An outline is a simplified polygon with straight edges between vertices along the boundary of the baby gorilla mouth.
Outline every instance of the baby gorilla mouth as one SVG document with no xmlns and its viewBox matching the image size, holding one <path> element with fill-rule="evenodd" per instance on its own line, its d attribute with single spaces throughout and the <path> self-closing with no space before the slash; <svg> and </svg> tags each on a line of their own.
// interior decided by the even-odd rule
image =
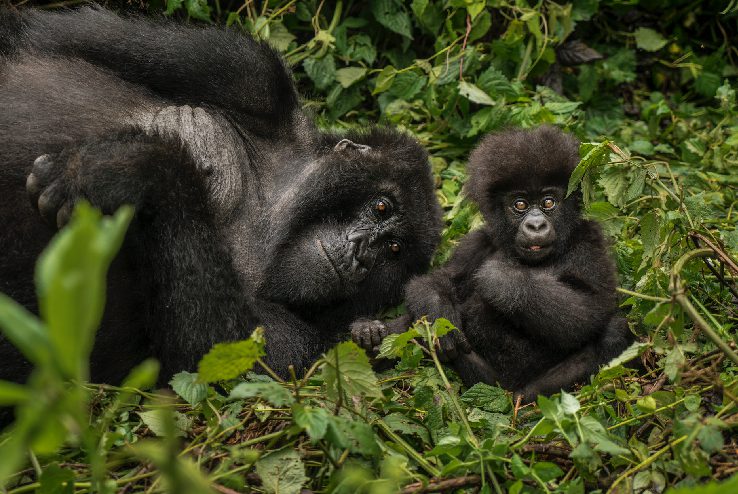
<svg viewBox="0 0 738 494">
<path fill-rule="evenodd" d="M 543 248 L 542 247 L 538 245 L 534 245 L 529 247 L 529 250 L 534 251 L 539 251 Z"/>
</svg>

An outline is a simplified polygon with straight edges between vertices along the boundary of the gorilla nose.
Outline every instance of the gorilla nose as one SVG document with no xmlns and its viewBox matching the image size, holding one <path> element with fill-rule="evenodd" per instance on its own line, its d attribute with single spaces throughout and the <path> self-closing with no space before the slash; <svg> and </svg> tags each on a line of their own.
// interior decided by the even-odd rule
<svg viewBox="0 0 738 494">
<path fill-rule="evenodd" d="M 544 234 L 548 232 L 549 228 L 549 223 L 545 217 L 541 216 L 535 216 L 527 218 L 525 222 L 525 226 L 526 230 L 530 233 L 540 234 Z"/>
</svg>

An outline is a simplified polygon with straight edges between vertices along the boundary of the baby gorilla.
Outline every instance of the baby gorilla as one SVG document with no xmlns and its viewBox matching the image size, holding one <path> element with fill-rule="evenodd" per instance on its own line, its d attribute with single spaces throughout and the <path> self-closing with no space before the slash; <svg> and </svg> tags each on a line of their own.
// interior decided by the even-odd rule
<svg viewBox="0 0 738 494">
<path fill-rule="evenodd" d="M 577 193 L 565 198 L 569 177 L 579 161 L 577 140 L 553 127 L 544 126 L 533 130 L 511 130 L 487 136 L 470 156 L 467 193 L 479 206 L 487 225 L 466 236 L 445 266 L 430 274 L 412 279 L 405 289 L 408 314 L 388 323 L 360 320 L 352 325 L 353 339 L 366 349 L 374 349 L 386 334 L 404 332 L 410 323 L 425 314 L 431 320 L 444 316 L 462 331 L 453 331 L 441 340 L 440 354 L 452 364 L 467 385 L 483 382 L 511 389 L 526 402 L 534 400 L 538 394 L 549 394 L 587 379 L 597 368 L 622 352 L 632 340 L 626 321 L 617 311 L 615 270 L 599 225 L 581 217 L 581 195 Z"/>
</svg>

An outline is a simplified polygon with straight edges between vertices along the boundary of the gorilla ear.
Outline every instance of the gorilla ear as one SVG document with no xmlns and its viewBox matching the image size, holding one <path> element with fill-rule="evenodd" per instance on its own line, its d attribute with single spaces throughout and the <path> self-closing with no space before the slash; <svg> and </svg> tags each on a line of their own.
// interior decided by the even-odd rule
<svg viewBox="0 0 738 494">
<path fill-rule="evenodd" d="M 369 145 L 358 144 L 348 139 L 343 139 L 334 146 L 333 150 L 337 152 L 343 151 L 347 149 L 353 149 L 358 151 L 361 153 L 366 153 L 372 149 Z"/>
</svg>

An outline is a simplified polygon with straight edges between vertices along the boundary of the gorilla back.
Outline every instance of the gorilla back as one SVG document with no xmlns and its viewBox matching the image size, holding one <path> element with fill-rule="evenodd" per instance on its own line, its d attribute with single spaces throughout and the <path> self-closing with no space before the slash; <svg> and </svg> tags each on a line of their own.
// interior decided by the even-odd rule
<svg viewBox="0 0 738 494">
<path fill-rule="evenodd" d="M 110 270 L 108 305 L 92 358 L 93 380 L 116 382 L 138 361 L 150 355 L 161 359 L 163 380 L 178 370 L 190 369 L 215 342 L 242 339 L 258 324 L 266 328 L 268 364 L 284 375 L 290 363 L 301 370 L 338 339 L 352 320 L 398 302 L 406 279 L 426 269 L 440 233 L 440 216 L 426 154 L 412 138 L 389 129 L 375 128 L 341 135 L 320 132 L 301 109 L 291 75 L 277 54 L 266 45 L 233 32 L 121 17 L 100 8 L 86 8 L 69 13 L 0 13 L 0 191 L 5 199 L 0 206 L 0 290 L 32 309 L 36 309 L 32 275 L 35 260 L 58 226 L 66 222 L 75 201 L 84 198 L 107 213 L 124 204 L 133 204 L 137 212 L 121 253 Z M 0 340 L 0 378 L 23 379 L 26 365 L 7 342 Z"/>
</svg>

